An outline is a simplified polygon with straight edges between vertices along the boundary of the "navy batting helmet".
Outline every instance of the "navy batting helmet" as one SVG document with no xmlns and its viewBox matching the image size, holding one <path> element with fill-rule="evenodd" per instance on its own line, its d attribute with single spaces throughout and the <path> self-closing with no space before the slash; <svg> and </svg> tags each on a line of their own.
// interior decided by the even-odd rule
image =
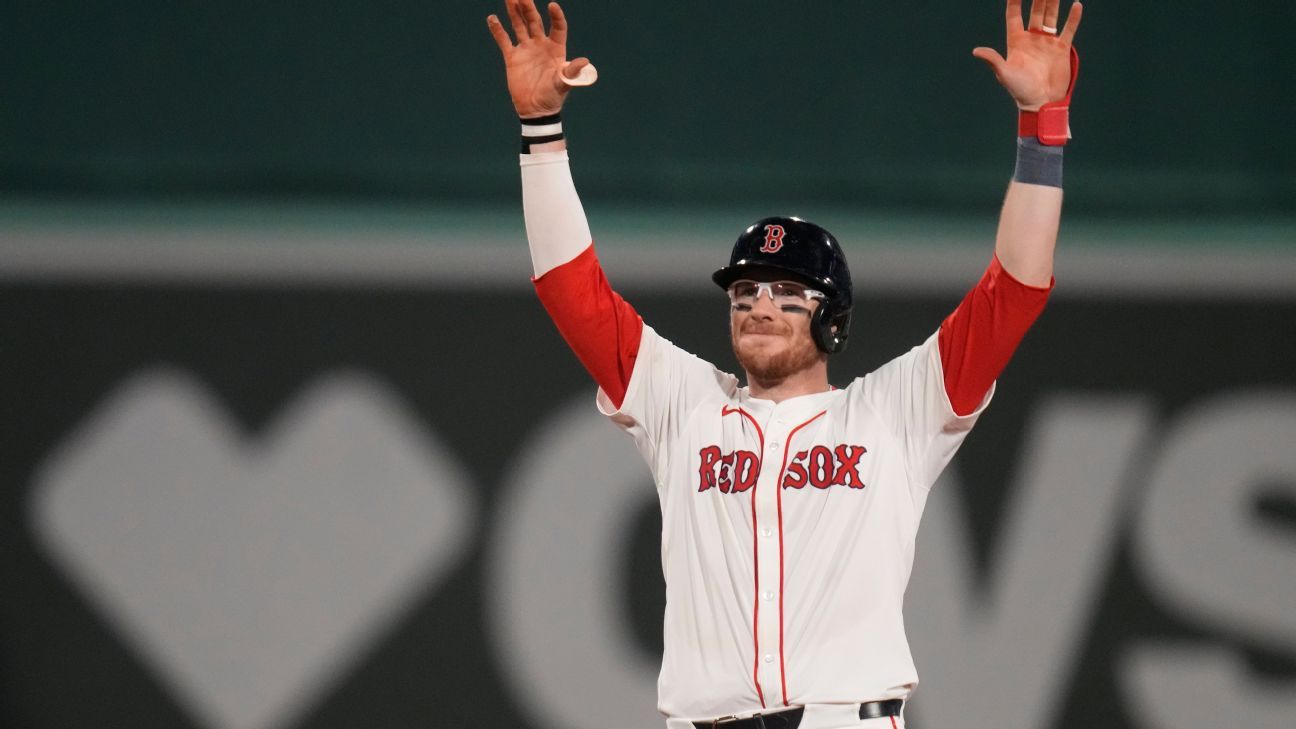
<svg viewBox="0 0 1296 729">
<path fill-rule="evenodd" d="M 828 354 L 843 351 L 846 346 L 853 302 L 850 274 L 842 249 L 832 234 L 815 224 L 793 217 L 779 217 L 764 218 L 746 229 L 735 242 L 729 264 L 715 272 L 711 278 L 723 289 L 755 270 L 775 270 L 822 291 L 826 296 L 812 318 L 811 333 L 818 347 Z"/>
</svg>

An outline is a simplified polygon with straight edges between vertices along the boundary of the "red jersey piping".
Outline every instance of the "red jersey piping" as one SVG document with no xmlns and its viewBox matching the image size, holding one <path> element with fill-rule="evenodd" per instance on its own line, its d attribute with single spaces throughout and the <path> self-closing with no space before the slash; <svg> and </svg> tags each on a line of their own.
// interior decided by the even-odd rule
<svg viewBox="0 0 1296 729">
<path fill-rule="evenodd" d="M 760 444 L 759 454 L 757 458 L 757 478 L 752 487 L 751 502 L 752 509 L 753 561 L 754 588 L 753 597 L 753 642 L 754 648 L 753 671 L 753 681 L 763 709 L 767 708 L 759 678 L 759 661 L 760 657 L 759 638 L 759 575 L 758 528 L 756 514 L 756 495 L 764 453 L 764 441 L 763 432 L 755 418 L 740 407 L 734 408 L 723 406 L 721 416 L 738 413 L 749 421 L 756 430 Z"/>
</svg>

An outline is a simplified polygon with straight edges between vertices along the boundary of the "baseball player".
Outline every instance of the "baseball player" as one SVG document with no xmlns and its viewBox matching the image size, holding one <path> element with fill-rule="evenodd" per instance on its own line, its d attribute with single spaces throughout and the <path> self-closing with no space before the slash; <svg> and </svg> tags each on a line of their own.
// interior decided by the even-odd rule
<svg viewBox="0 0 1296 729">
<path fill-rule="evenodd" d="M 828 383 L 828 360 L 848 342 L 852 305 L 852 282 L 841 246 L 825 229 L 792 216 L 760 219 L 739 235 L 727 263 L 711 276 L 728 297 L 731 345 L 747 384 L 675 346 L 648 326 L 610 287 L 600 267 L 572 180 L 559 112 L 570 89 L 594 82 L 597 74 L 587 58 L 566 59 L 568 23 L 558 4 L 548 4 L 549 32 L 533 0 L 505 0 L 513 38 L 494 15 L 486 21 L 505 61 L 509 91 L 522 125 L 521 170 L 525 219 L 538 296 L 565 339 L 598 385 L 597 407 L 631 436 L 655 478 L 663 516 L 662 557 L 667 595 L 658 703 L 670 729 L 903 727 L 903 705 L 918 684 L 902 621 L 902 601 L 912 564 L 916 532 L 929 490 L 991 398 L 996 378 L 1045 303 L 1053 284 L 1052 261 L 1062 202 L 1062 149 L 1069 136 L 1067 110 L 1079 63 L 1072 46 L 1083 8 L 1074 2 L 1059 33 L 1059 0 L 1034 0 L 1025 21 L 1020 0 L 1007 1 L 1007 58 L 987 47 L 972 52 L 988 64 L 1020 109 L 1016 168 L 1002 210 L 993 255 L 985 273 L 953 312 L 921 344 L 838 390 Z"/>
</svg>

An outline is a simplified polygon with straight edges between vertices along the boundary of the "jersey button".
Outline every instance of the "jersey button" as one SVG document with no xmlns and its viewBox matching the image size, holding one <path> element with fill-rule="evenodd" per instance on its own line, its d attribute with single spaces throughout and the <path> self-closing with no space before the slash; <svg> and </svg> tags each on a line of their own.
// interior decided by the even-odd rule
<svg viewBox="0 0 1296 729">
<path fill-rule="evenodd" d="M 774 595 L 773 591 L 766 591 L 761 595 L 765 601 L 769 601 L 773 599 Z"/>
<path fill-rule="evenodd" d="M 772 663 L 774 659 L 773 653 L 766 653 L 763 658 L 764 662 L 768 663 Z"/>
<path fill-rule="evenodd" d="M 773 530 L 768 527 L 762 527 L 760 531 L 762 536 L 767 538 L 773 536 Z"/>
<path fill-rule="evenodd" d="M 769 450 L 773 451 L 777 449 L 780 444 L 778 441 L 772 441 L 769 445 Z"/>
</svg>

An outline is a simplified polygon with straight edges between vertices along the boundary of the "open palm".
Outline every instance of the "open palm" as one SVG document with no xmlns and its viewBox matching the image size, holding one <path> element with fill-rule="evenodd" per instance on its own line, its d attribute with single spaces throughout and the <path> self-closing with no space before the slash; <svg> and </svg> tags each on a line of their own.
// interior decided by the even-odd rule
<svg viewBox="0 0 1296 729">
<path fill-rule="evenodd" d="M 1007 38 L 1007 59 L 993 49 L 986 47 L 974 48 L 973 55 L 985 61 L 993 70 L 997 78 L 1022 110 L 1036 111 L 1044 104 L 1065 98 L 1071 79 L 1071 46 L 1080 22 L 1083 7 L 1079 1 L 1072 3 L 1065 28 L 1057 32 L 1060 0 L 1033 0 L 1028 23 L 1023 24 L 1021 0 L 1008 0 L 1006 12 Z"/>
<path fill-rule="evenodd" d="M 566 57 L 567 21 L 561 8 L 555 1 L 548 4 L 550 31 L 546 34 L 541 16 L 533 0 L 505 0 L 511 27 L 517 40 L 515 45 L 496 15 L 487 17 L 488 27 L 501 51 L 505 64 L 509 93 L 520 118 L 531 118 L 555 114 L 560 110 L 571 85 L 563 79 L 575 79 L 590 62 L 585 58 L 579 58 L 568 63 Z"/>
</svg>

